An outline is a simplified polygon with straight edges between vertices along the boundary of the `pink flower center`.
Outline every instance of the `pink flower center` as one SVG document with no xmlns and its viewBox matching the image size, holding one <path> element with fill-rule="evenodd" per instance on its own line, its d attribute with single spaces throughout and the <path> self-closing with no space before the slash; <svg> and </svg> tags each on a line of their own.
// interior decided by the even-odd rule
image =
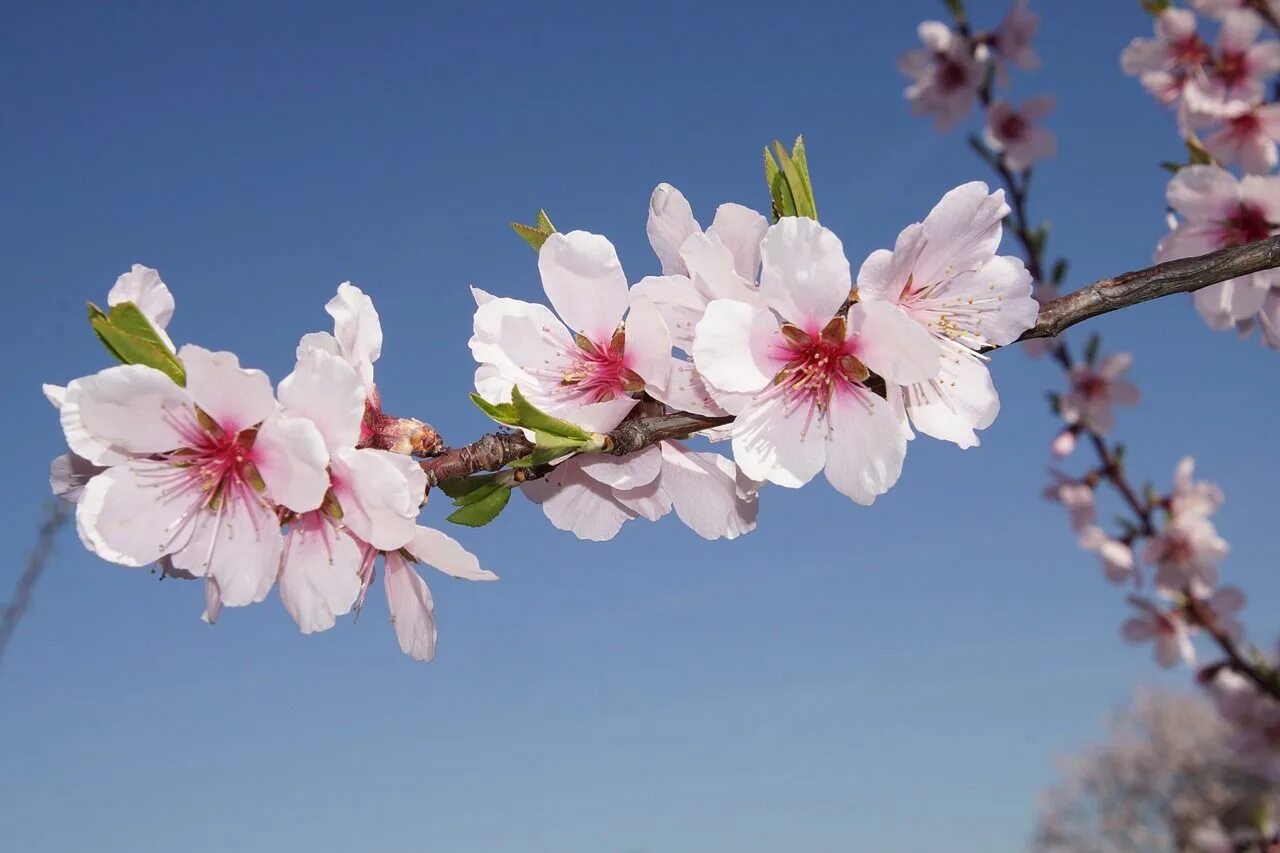
<svg viewBox="0 0 1280 853">
<path fill-rule="evenodd" d="M 1170 44 L 1170 49 L 1174 60 L 1178 65 L 1191 68 L 1199 67 L 1209 60 L 1211 53 L 1207 45 L 1195 34 L 1190 34 Z"/>
<path fill-rule="evenodd" d="M 970 82 L 970 71 L 966 66 L 943 54 L 938 56 L 939 67 L 936 76 L 937 85 L 943 90 L 949 92 L 967 87 Z"/>
<path fill-rule="evenodd" d="M 560 384 L 574 396 L 588 403 L 605 402 L 627 394 L 643 390 L 646 382 L 628 367 L 625 346 L 625 333 L 620 327 L 607 345 L 597 344 L 580 335 L 576 336 L 577 349 L 571 354 L 572 366 L 562 376 Z"/>
<path fill-rule="evenodd" d="M 786 364 L 774 377 L 773 386 L 767 394 L 784 394 L 787 400 L 788 414 L 802 407 L 806 410 L 805 431 L 815 416 L 824 417 L 835 394 L 855 392 L 869 376 L 869 371 L 856 356 L 853 341 L 848 338 L 845 318 L 841 316 L 831 320 L 817 335 L 790 324 L 783 324 L 781 330 L 784 340 L 776 345 L 773 356 Z"/>
<path fill-rule="evenodd" d="M 1214 65 L 1214 75 L 1225 85 L 1229 88 L 1234 88 L 1244 81 L 1248 74 L 1248 64 L 1246 56 L 1243 52 L 1223 52 Z"/>
<path fill-rule="evenodd" d="M 1100 399 L 1108 396 L 1109 384 L 1107 380 L 1095 373 L 1088 373 L 1075 382 L 1075 389 L 1087 399 Z"/>
<path fill-rule="evenodd" d="M 1242 245 L 1264 239 L 1271 235 L 1273 227 L 1262 210 L 1254 204 L 1242 203 L 1236 213 L 1221 223 L 1220 243 L 1225 247 Z"/>
<path fill-rule="evenodd" d="M 997 125 L 996 132 L 1003 139 L 1009 141 L 1016 141 L 1024 137 L 1029 127 L 1027 120 L 1020 113 L 1012 112 Z"/>
<path fill-rule="evenodd" d="M 1261 131 L 1261 121 L 1254 111 L 1229 119 L 1228 126 L 1230 135 L 1237 139 L 1247 139 L 1258 135 Z"/>
</svg>

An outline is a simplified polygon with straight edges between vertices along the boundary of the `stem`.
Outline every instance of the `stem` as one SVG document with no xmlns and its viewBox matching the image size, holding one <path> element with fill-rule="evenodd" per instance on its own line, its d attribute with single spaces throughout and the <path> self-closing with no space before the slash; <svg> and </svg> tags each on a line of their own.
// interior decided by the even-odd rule
<svg viewBox="0 0 1280 853">
<path fill-rule="evenodd" d="M 40 577 L 48 566 L 57 534 L 72 514 L 71 505 L 58 498 L 49 508 L 38 530 L 36 543 L 28 556 L 25 568 L 16 585 L 13 596 L 0 615 L 0 664 L 2 662 L 9 643 L 18 624 L 29 606 L 31 595 Z"/>
</svg>

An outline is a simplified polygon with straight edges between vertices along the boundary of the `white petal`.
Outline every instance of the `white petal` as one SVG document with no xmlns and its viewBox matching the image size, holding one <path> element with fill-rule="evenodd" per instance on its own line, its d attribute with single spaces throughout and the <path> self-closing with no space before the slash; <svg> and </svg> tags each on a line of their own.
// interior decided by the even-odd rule
<svg viewBox="0 0 1280 853">
<path fill-rule="evenodd" d="M 418 661 L 430 661 L 434 655 L 437 634 L 433 611 L 433 602 L 430 591 L 423 579 L 398 553 L 393 552 L 386 555 L 385 564 L 385 586 L 392 623 L 401 649 L 404 653 Z"/>
<path fill-rule="evenodd" d="M 633 300 L 626 318 L 624 360 L 625 366 L 644 379 L 649 393 L 660 393 L 667 383 L 671 362 L 672 344 L 667 325 L 653 304 L 642 300 Z"/>
<path fill-rule="evenodd" d="M 702 231 L 694 218 L 690 204 L 679 190 L 667 183 L 657 185 L 651 196 L 646 229 L 651 246 L 661 262 L 664 275 L 687 275 L 687 270 L 679 253 L 680 248 L 690 234 Z"/>
<path fill-rule="evenodd" d="M 84 426 L 80 414 L 79 391 L 75 390 L 80 380 L 74 380 L 67 388 L 45 384 L 42 388 L 46 396 L 59 412 L 59 418 L 66 442 L 73 453 L 97 465 L 115 465 L 128 458 L 126 453 L 92 434 Z M 163 440 L 167 442 L 175 439 L 171 437 Z"/>
<path fill-rule="evenodd" d="M 221 594 L 216 580 L 211 577 L 205 577 L 205 609 L 201 616 L 201 620 L 210 625 L 215 624 L 220 614 L 223 604 Z"/>
<path fill-rule="evenodd" d="M 645 300 L 654 306 L 668 327 L 673 345 L 687 352 L 691 350 L 696 325 L 704 313 L 708 300 L 695 289 L 691 280 L 683 276 L 644 277 L 631 290 L 631 300 L 633 304 L 640 300 Z"/>
<path fill-rule="evenodd" d="M 636 515 L 612 499 L 612 489 L 586 476 L 578 467 L 577 456 L 558 466 L 544 478 L 526 483 L 521 490 L 533 502 L 541 504 L 545 515 L 556 528 L 570 532 L 579 538 L 592 541 L 606 541 L 615 537 L 624 523 Z"/>
<path fill-rule="evenodd" d="M 685 262 L 696 290 L 709 301 L 718 298 L 729 298 L 753 303 L 760 300 L 757 288 L 741 276 L 735 268 L 735 261 L 730 249 L 714 237 L 701 233 L 695 233 L 688 238 L 682 248 L 681 255 Z"/>
<path fill-rule="evenodd" d="M 175 300 L 167 286 L 161 279 L 157 271 L 139 264 L 134 264 L 130 272 L 120 275 L 108 294 L 107 305 L 112 306 L 125 302 L 133 302 L 161 335 L 171 320 L 175 306 Z"/>
<path fill-rule="evenodd" d="M 582 472 L 595 481 L 615 489 L 633 489 L 653 482 L 659 475 L 662 465 L 662 453 L 658 445 L 652 445 L 627 456 L 615 456 L 607 454 L 583 454 L 577 457 L 578 467 Z"/>
<path fill-rule="evenodd" d="M 1032 278 L 1020 259 L 1010 256 L 999 256 L 992 259 L 975 272 L 961 274 L 936 289 L 924 303 L 942 317 L 953 313 L 963 318 L 977 318 L 958 321 L 957 326 L 977 326 L 969 332 L 961 335 L 956 339 L 975 349 L 988 344 L 1003 346 L 1013 342 L 1025 331 L 1035 325 L 1040 306 L 1032 296 Z"/>
<path fill-rule="evenodd" d="M 708 305 L 706 312 L 696 328 L 693 352 L 695 366 L 709 384 L 732 393 L 754 393 L 766 387 L 785 362 L 771 355 L 772 350 L 782 340 L 776 320 L 767 309 L 732 300 L 716 300 Z"/>
<path fill-rule="evenodd" d="M 325 310 L 334 318 L 335 334 L 343 356 L 357 372 L 366 388 L 373 386 L 373 364 L 380 357 L 383 337 L 379 316 L 370 298 L 359 288 L 346 281 L 338 287 L 337 294 L 326 305 Z"/>
<path fill-rule="evenodd" d="M 72 503 L 78 502 L 88 481 L 107 469 L 91 462 L 73 453 L 68 453 L 57 457 L 51 462 L 49 479 L 52 493 Z"/>
<path fill-rule="evenodd" d="M 660 482 L 656 480 L 654 482 L 632 489 L 613 491 L 612 496 L 621 506 L 638 516 L 654 523 L 672 510 L 672 501 L 663 489 Z"/>
<path fill-rule="evenodd" d="M 758 501 L 754 494 L 748 499 L 739 498 L 736 466 L 729 460 L 717 454 L 692 452 L 678 442 L 664 440 L 661 444 L 663 461 L 661 483 L 681 521 L 700 536 L 707 539 L 734 538 L 753 529 L 758 509 Z"/>
<path fill-rule="evenodd" d="M 257 434 L 252 447 L 251 458 L 267 487 L 268 494 L 273 501 L 298 513 L 309 512 L 319 507 L 329 486 L 329 476 L 326 469 L 329 461 L 324 439 L 314 423 L 302 417 L 288 417 L 277 414 L 263 423 Z"/>
<path fill-rule="evenodd" d="M 1171 179 L 1166 192 L 1167 203 L 1176 211 L 1189 219 L 1198 221 L 1225 219 L 1238 202 L 1239 190 L 1236 180 L 1230 173 L 1216 166 L 1196 165 L 1180 169 Z"/>
<path fill-rule="evenodd" d="M 947 192 L 925 219 L 924 225 L 927 241 L 914 265 L 916 284 L 922 286 L 941 281 L 960 272 L 978 269 L 993 257 L 1000 243 L 1003 218 L 1010 212 L 1002 190 L 990 191 L 984 182 L 970 182 Z"/>
<path fill-rule="evenodd" d="M 798 488 L 806 484 L 822 469 L 826 459 L 826 421 L 813 414 L 803 405 L 789 410 L 789 401 L 784 394 L 775 393 L 757 398 L 741 413 L 733 424 L 732 443 L 734 459 L 745 474 L 754 480 L 767 481 L 789 488 Z"/>
<path fill-rule="evenodd" d="M 296 359 L 301 360 L 308 351 L 315 350 L 339 357 L 343 357 L 341 347 L 337 340 L 332 334 L 325 332 L 314 332 L 303 335 L 296 349 Z"/>
<path fill-rule="evenodd" d="M 264 600 L 278 576 L 283 543 L 277 515 L 246 488 L 220 503 L 217 509 L 201 509 L 195 517 L 193 534 L 185 547 L 172 555 L 173 564 L 197 576 L 211 576 L 217 581 L 222 603 L 227 606 L 243 606 Z"/>
<path fill-rule="evenodd" d="M 549 376 L 548 381 L 556 383 L 573 365 L 570 355 L 577 348 L 564 324 L 545 306 L 513 299 L 497 298 L 478 308 L 473 318 L 473 337 L 469 343 L 476 362 L 493 364 L 504 378 L 514 381 L 518 379 L 532 383 L 540 382 L 539 376 Z"/>
<path fill-rule="evenodd" d="M 718 239 L 731 252 L 737 274 L 749 282 L 755 282 L 760 266 L 760 243 L 769 227 L 768 220 L 758 212 L 739 204 L 727 203 L 717 209 L 713 222 L 707 230 L 708 235 Z"/>
<path fill-rule="evenodd" d="M 324 438 L 325 447 L 331 451 L 344 447 L 353 447 L 359 439 L 365 404 L 365 388 L 355 370 L 340 357 L 312 347 L 300 352 L 294 371 L 281 382 L 278 390 L 279 400 L 289 414 L 301 416 L 313 422 Z"/>
<path fill-rule="evenodd" d="M 102 450 L 109 445 L 131 453 L 147 454 L 172 450 L 186 446 L 195 422 L 189 395 L 159 370 L 139 365 L 120 365 L 74 381 L 68 387 L 61 414 L 68 445 L 74 450 L 92 461 L 103 461 Z"/>
<path fill-rule="evenodd" d="M 163 463 L 137 460 L 112 467 L 87 482 L 77 507 L 77 526 L 85 546 L 104 559 L 129 566 L 147 565 L 185 546 L 192 535 L 192 525 L 187 521 L 199 497 L 165 496 L 174 468 Z"/>
<path fill-rule="evenodd" d="M 287 535 L 279 579 L 279 593 L 282 602 L 304 635 L 333 628 L 337 617 L 350 612 L 360 591 L 361 549 L 352 537 L 338 530 L 317 512 L 305 514 L 293 523 Z"/>
<path fill-rule="evenodd" d="M 912 320 L 899 308 L 887 302 L 868 301 L 852 305 L 848 314 L 848 329 L 851 336 L 856 335 L 853 352 L 866 366 L 889 381 L 904 385 L 925 381 L 937 376 L 941 366 L 939 344 L 925 328 Z"/>
<path fill-rule="evenodd" d="M 784 217 L 771 227 L 761 243 L 762 267 L 760 291 L 765 302 L 786 320 L 815 335 L 833 317 L 849 295 L 852 285 L 850 269 L 840 240 L 833 232 L 811 219 L 799 217 Z"/>
<path fill-rule="evenodd" d="M 574 231 L 566 234 L 554 233 L 547 238 L 538 254 L 538 264 L 544 288 L 552 306 L 567 325 L 598 344 L 608 342 L 627 309 L 629 297 L 626 279 L 614 248 L 606 238 L 583 231 Z"/>
<path fill-rule="evenodd" d="M 860 504 L 868 505 L 895 484 L 900 475 L 906 451 L 907 434 L 900 419 L 889 404 L 870 392 L 856 390 L 851 393 L 836 393 L 829 408 L 830 428 L 827 438 L 825 474 L 830 483 L 838 490 Z"/>
<path fill-rule="evenodd" d="M 498 579 L 495 574 L 480 567 L 478 559 L 455 540 L 440 531 L 419 525 L 411 542 L 406 546 L 406 550 L 420 561 L 450 576 L 470 581 L 488 581 Z"/>
<path fill-rule="evenodd" d="M 904 289 L 913 276 L 913 268 L 926 243 L 926 235 L 923 223 L 917 223 L 907 227 L 899 234 L 893 251 L 881 249 L 871 253 L 860 268 L 857 280 L 858 294 L 864 299 L 878 299 L 895 303 L 899 302 Z"/>
<path fill-rule="evenodd" d="M 906 404 L 912 423 L 920 432 L 935 438 L 953 442 L 963 449 L 980 444 L 975 430 L 986 428 L 993 422 L 999 411 L 999 399 L 985 364 L 964 348 L 954 343 L 943 345 L 941 369 L 937 378 L 905 389 Z"/>
<path fill-rule="evenodd" d="M 236 433 L 262 422 L 274 411 L 276 405 L 270 380 L 263 371 L 242 369 L 236 356 L 229 352 L 212 352 L 188 343 L 182 347 L 178 354 L 187 371 L 186 389 L 192 400 L 226 432 Z"/>
<path fill-rule="evenodd" d="M 728 413 L 716 401 L 692 363 L 681 359 L 673 359 L 669 371 L 667 387 L 651 395 L 675 410 L 711 416 L 722 416 Z"/>
<path fill-rule="evenodd" d="M 404 546 L 411 540 L 417 528 L 416 521 L 425 490 L 425 474 L 420 483 L 411 482 L 410 466 L 422 473 L 420 468 L 410 459 L 385 451 L 370 449 L 342 449 L 332 454 L 331 471 L 334 492 L 343 512 L 342 521 L 358 538 L 380 550 L 393 550 Z"/>
</svg>

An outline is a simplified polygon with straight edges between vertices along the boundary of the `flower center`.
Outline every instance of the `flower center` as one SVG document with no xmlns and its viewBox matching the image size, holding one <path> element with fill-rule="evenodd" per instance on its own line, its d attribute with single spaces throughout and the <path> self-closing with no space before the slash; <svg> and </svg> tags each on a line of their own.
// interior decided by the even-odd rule
<svg viewBox="0 0 1280 853">
<path fill-rule="evenodd" d="M 968 69 L 960 63 L 945 55 L 938 55 L 939 69 L 936 76 L 939 87 L 945 91 L 953 91 L 963 88 L 969 84 L 970 76 Z"/>
<path fill-rule="evenodd" d="M 780 326 L 784 341 L 776 346 L 775 356 L 786 364 L 773 378 L 773 387 L 787 398 L 789 411 L 806 407 L 806 431 L 815 414 L 824 418 L 834 394 L 850 391 L 869 377 L 869 371 L 855 355 L 852 343 L 847 337 L 846 317 L 838 316 L 831 321 L 815 336 L 787 322 Z"/>
<path fill-rule="evenodd" d="M 997 129 L 999 136 L 1006 140 L 1013 141 L 1019 140 L 1025 135 L 1028 128 L 1028 121 L 1015 111 L 998 124 Z"/>
<path fill-rule="evenodd" d="M 1210 57 L 1210 51 L 1207 45 L 1195 34 L 1190 34 L 1170 44 L 1174 61 L 1181 66 L 1194 68 L 1203 65 Z"/>
<path fill-rule="evenodd" d="M 1262 210 L 1251 204 L 1245 203 L 1240 205 L 1236 213 L 1222 223 L 1221 241 L 1224 247 L 1242 245 L 1264 239 L 1271 235 L 1273 227 Z"/>
<path fill-rule="evenodd" d="M 575 336 L 577 348 L 572 355 L 572 366 L 563 374 L 560 385 L 571 393 L 589 403 L 603 402 L 645 389 L 645 381 L 627 367 L 625 355 L 625 329 L 621 326 L 615 332 L 607 346 L 600 346 L 580 334 Z"/>
<path fill-rule="evenodd" d="M 1106 396 L 1108 388 L 1108 381 L 1096 374 L 1088 374 L 1077 381 L 1076 388 L 1083 396 L 1089 399 L 1098 399 Z"/>
<path fill-rule="evenodd" d="M 1229 88 L 1233 88 L 1243 82 L 1247 75 L 1248 65 L 1245 54 L 1241 52 L 1223 52 L 1214 65 L 1214 75 Z"/>
<path fill-rule="evenodd" d="M 1255 112 L 1249 112 L 1230 119 L 1228 123 L 1230 132 L 1233 137 L 1243 139 L 1258 135 L 1261 130 L 1261 121 Z"/>
</svg>

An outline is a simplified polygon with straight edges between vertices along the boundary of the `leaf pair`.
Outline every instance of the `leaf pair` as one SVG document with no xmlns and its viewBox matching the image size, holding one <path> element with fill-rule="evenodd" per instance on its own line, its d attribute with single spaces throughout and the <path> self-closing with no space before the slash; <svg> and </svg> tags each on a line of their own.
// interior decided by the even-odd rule
<svg viewBox="0 0 1280 853">
<path fill-rule="evenodd" d="M 536 225 L 532 226 L 514 222 L 511 223 L 512 229 L 536 251 L 539 251 L 544 242 L 552 234 L 557 232 L 544 209 L 539 209 L 536 220 Z"/>
<path fill-rule="evenodd" d="M 511 485 L 498 480 L 498 474 L 485 474 L 445 481 L 439 484 L 440 490 L 450 497 L 458 508 L 447 517 L 448 521 L 465 526 L 478 527 L 483 526 L 497 517 L 509 502 L 511 494 Z"/>
<path fill-rule="evenodd" d="M 789 155 L 779 141 L 773 141 L 776 158 L 767 146 L 764 150 L 764 161 L 765 177 L 771 193 L 773 218 L 775 222 L 784 216 L 799 216 L 817 220 L 816 205 L 802 136 L 798 136 Z"/>
<path fill-rule="evenodd" d="M 88 305 L 88 319 L 96 335 L 113 357 L 124 364 L 139 364 L 154 368 L 164 373 L 180 386 L 185 386 L 185 368 L 141 310 L 133 302 L 124 302 L 111 306 L 106 313 L 91 301 Z"/>
</svg>

